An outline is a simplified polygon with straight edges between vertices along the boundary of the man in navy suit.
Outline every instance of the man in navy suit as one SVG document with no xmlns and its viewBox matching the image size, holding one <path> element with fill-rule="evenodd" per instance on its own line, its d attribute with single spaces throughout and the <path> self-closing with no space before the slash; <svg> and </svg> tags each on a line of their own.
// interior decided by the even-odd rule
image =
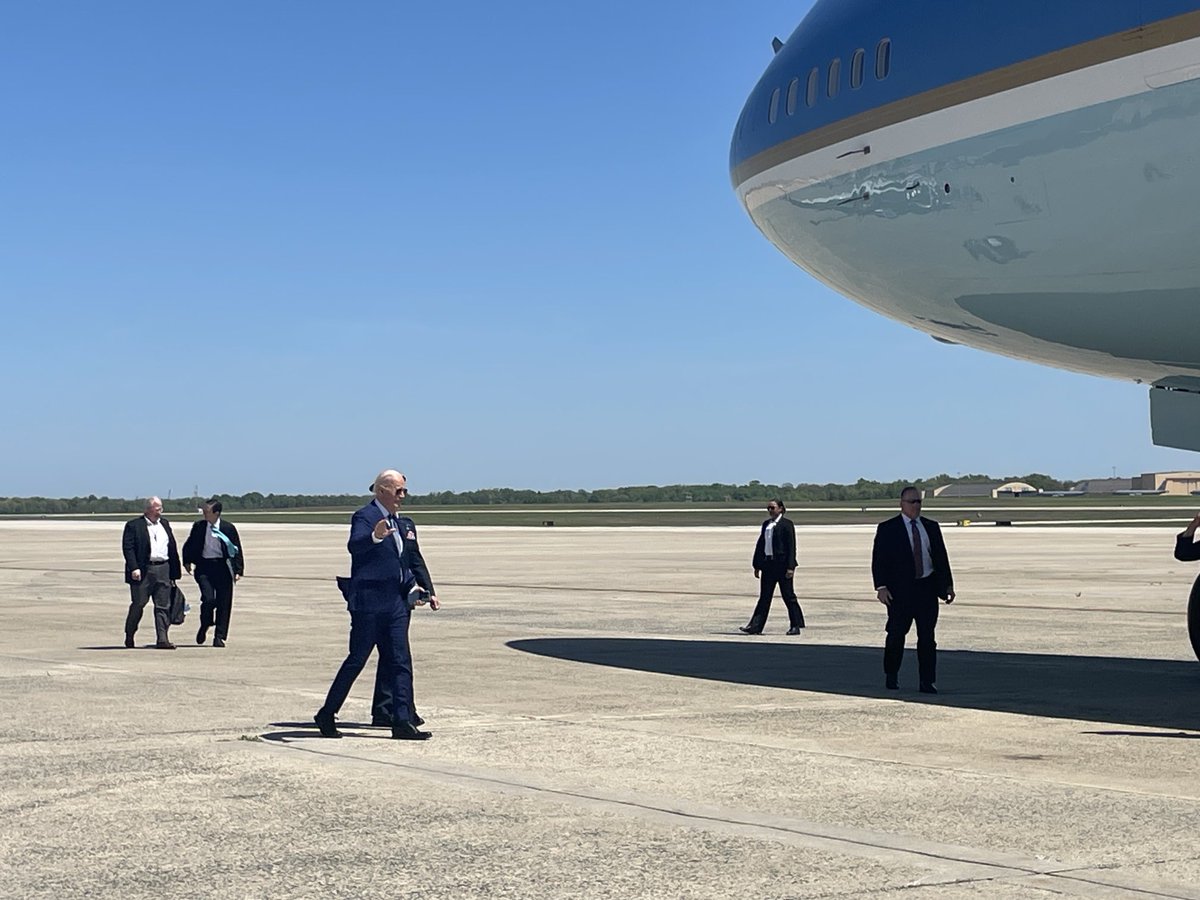
<svg viewBox="0 0 1200 900">
<path fill-rule="evenodd" d="M 872 554 L 872 571 L 878 600 L 888 609 L 884 655 L 885 687 L 898 690 L 898 675 L 902 660 L 906 635 L 915 621 L 917 628 L 917 649 L 920 692 L 936 694 L 936 647 L 935 634 L 940 598 L 948 604 L 955 600 L 952 574 L 944 541 L 938 523 L 920 515 L 922 503 L 920 491 L 912 485 L 901 490 L 901 514 L 883 522 L 877 527 Z"/>
<path fill-rule="evenodd" d="M 409 595 L 416 584 L 412 569 L 405 565 L 406 534 L 396 512 L 407 493 L 405 476 L 396 470 L 384 470 L 373 482 L 374 500 L 353 514 L 348 549 L 351 555 L 351 576 L 344 590 L 351 618 L 349 652 L 330 688 L 324 704 L 313 718 L 324 737 L 341 737 L 334 720 L 373 649 L 378 648 L 381 666 L 391 673 L 393 698 L 392 738 L 408 740 L 425 740 L 431 733 L 419 730 L 412 720 L 412 661 L 408 638 L 411 614 Z M 439 600 L 431 594 L 428 601 L 432 609 L 439 609 Z"/>
<path fill-rule="evenodd" d="M 396 514 L 397 532 L 403 539 L 402 565 L 411 572 L 415 585 L 410 594 L 410 608 L 424 604 L 432 597 L 436 603 L 436 592 L 419 546 L 415 524 L 411 518 Z M 372 705 L 372 725 L 386 727 L 393 725 L 394 695 L 392 690 L 393 674 L 380 658 L 377 668 Z M 418 727 L 424 724 L 424 719 L 417 713 L 414 700 L 410 693 L 409 720 Z"/>
</svg>

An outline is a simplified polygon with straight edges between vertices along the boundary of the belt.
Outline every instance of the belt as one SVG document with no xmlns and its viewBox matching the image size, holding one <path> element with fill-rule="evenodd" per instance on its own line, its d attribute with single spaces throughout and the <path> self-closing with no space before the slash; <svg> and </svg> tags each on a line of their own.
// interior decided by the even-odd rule
<svg viewBox="0 0 1200 900">
<path fill-rule="evenodd" d="M 168 564 L 169 560 L 168 559 L 154 560 L 156 559 L 151 559 L 148 561 L 150 565 L 163 565 Z"/>
</svg>

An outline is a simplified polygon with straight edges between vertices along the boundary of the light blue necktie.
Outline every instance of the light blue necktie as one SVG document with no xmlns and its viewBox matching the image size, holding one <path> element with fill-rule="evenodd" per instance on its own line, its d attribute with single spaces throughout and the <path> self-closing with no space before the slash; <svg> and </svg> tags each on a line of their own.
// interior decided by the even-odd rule
<svg viewBox="0 0 1200 900">
<path fill-rule="evenodd" d="M 395 542 L 399 554 L 403 557 L 404 548 L 400 530 L 400 524 L 398 518 L 395 514 L 390 514 L 388 517 L 389 524 L 394 531 L 392 536 Z"/>
<path fill-rule="evenodd" d="M 228 558 L 232 559 L 236 557 L 238 553 L 238 547 L 232 543 L 232 541 L 220 531 L 215 524 L 212 527 L 212 534 L 220 540 L 224 545 L 227 551 Z"/>
</svg>

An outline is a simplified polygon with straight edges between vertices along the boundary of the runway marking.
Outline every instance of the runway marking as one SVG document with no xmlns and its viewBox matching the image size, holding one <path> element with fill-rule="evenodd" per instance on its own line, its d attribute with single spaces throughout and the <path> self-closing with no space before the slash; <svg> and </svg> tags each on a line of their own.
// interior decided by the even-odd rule
<svg viewBox="0 0 1200 900">
<path fill-rule="evenodd" d="M 603 812 L 613 812 L 674 827 L 694 828 L 874 860 L 882 863 L 925 867 L 940 873 L 935 880 L 923 879 L 905 887 L 995 883 L 1024 884 L 1074 896 L 1117 899 L 1157 897 L 1178 900 L 1200 900 L 1200 889 L 1108 871 L 1103 867 L 1078 865 L 932 841 L 876 830 L 826 824 L 794 817 L 777 816 L 683 801 L 631 796 L 613 792 L 570 790 L 491 770 L 395 761 L 320 749 L 289 741 L 251 745 L 277 753 L 296 752 L 359 765 L 390 768 L 449 785 L 562 802 Z"/>
</svg>

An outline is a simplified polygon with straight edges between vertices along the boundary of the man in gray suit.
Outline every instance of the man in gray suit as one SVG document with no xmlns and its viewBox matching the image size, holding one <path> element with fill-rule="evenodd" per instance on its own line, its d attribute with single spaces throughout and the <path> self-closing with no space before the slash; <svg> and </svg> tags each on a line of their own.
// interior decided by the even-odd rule
<svg viewBox="0 0 1200 900">
<path fill-rule="evenodd" d="M 147 603 L 152 597 L 156 635 L 155 649 L 174 650 L 175 646 L 169 639 L 171 589 L 182 574 L 179 552 L 168 520 L 162 516 L 163 502 L 157 497 L 151 497 L 146 500 L 143 515 L 127 522 L 123 531 L 122 545 L 125 567 L 125 582 L 130 585 L 131 602 L 125 623 L 125 648 L 134 648 L 134 637 Z"/>
</svg>

